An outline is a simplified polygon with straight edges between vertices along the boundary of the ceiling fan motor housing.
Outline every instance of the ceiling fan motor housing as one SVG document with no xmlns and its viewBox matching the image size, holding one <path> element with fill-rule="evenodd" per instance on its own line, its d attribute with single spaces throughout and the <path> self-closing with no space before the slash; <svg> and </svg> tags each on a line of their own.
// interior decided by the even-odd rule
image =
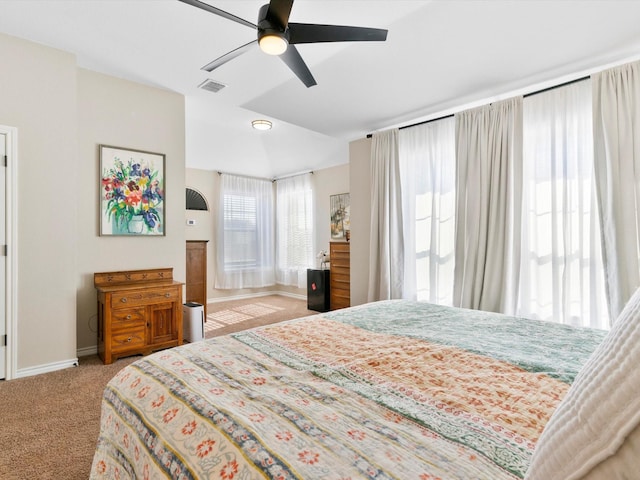
<svg viewBox="0 0 640 480">
<path fill-rule="evenodd" d="M 259 42 L 264 36 L 273 35 L 282 38 L 288 43 L 289 43 L 288 27 L 280 25 L 273 18 L 269 18 L 268 13 L 270 5 L 265 3 L 260 9 L 258 14 L 257 29 L 257 37 Z"/>
</svg>

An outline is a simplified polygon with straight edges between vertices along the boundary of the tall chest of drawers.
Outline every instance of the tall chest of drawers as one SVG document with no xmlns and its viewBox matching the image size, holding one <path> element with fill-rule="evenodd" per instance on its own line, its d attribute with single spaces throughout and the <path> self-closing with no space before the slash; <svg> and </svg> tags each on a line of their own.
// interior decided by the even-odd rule
<svg viewBox="0 0 640 480">
<path fill-rule="evenodd" d="M 333 310 L 348 307 L 350 306 L 350 244 L 346 242 L 330 242 L 330 309 Z"/>
<path fill-rule="evenodd" d="M 183 344 L 182 311 L 182 283 L 172 280 L 172 268 L 94 273 L 94 284 L 97 290 L 98 303 L 98 355 L 106 365 L 119 358 L 136 354 L 148 354 L 156 350 L 177 346 Z"/>
<path fill-rule="evenodd" d="M 186 240 L 186 285 L 185 302 L 194 302 L 203 305 L 206 316 L 207 304 L 207 241 L 200 241 Z"/>
</svg>

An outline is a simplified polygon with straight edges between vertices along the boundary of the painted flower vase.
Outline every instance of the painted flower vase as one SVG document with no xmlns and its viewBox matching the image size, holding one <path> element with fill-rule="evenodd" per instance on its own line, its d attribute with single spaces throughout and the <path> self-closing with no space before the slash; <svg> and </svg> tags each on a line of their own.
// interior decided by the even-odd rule
<svg viewBox="0 0 640 480">
<path fill-rule="evenodd" d="M 128 232 L 132 234 L 140 234 L 143 232 L 144 224 L 144 220 L 142 215 L 133 215 L 128 223 Z"/>
</svg>

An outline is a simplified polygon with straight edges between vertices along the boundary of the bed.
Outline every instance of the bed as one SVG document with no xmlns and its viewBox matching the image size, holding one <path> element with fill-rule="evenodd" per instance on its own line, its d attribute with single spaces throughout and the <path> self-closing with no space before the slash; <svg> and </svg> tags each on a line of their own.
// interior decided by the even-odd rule
<svg viewBox="0 0 640 480">
<path fill-rule="evenodd" d="M 141 359 L 124 368 L 110 381 L 103 394 L 100 432 L 90 478 L 259 479 L 487 479 L 492 480 L 524 478 L 542 431 L 588 359 L 605 338 L 606 332 L 417 302 L 395 300 L 378 302 L 289 321 L 161 351 Z"/>
</svg>

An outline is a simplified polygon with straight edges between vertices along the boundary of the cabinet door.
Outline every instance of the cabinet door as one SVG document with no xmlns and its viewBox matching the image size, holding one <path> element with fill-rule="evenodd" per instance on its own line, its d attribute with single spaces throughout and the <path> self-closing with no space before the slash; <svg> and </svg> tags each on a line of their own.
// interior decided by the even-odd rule
<svg viewBox="0 0 640 480">
<path fill-rule="evenodd" d="M 149 312 L 149 336 L 150 334 L 149 343 L 151 346 L 171 341 L 177 339 L 177 333 L 176 320 L 174 314 L 174 303 L 162 303 L 148 306 Z"/>
</svg>

